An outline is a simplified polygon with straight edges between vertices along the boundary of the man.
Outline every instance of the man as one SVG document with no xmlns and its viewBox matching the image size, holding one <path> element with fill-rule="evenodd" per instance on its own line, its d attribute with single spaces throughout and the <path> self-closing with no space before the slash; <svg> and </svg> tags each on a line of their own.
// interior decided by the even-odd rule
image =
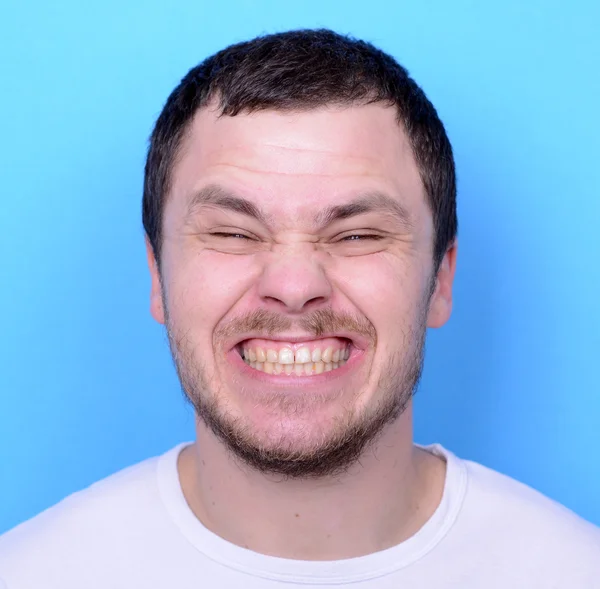
<svg viewBox="0 0 600 589">
<path fill-rule="evenodd" d="M 421 447 L 413 445 L 411 400 L 421 373 L 426 327 L 440 327 L 450 318 L 456 255 L 455 175 L 451 147 L 433 106 L 401 66 L 371 45 L 322 30 L 271 35 L 229 47 L 192 69 L 170 96 L 152 134 L 145 175 L 143 214 L 151 279 L 151 313 L 165 327 L 182 386 L 197 413 L 197 440 L 125 470 L 73 496 L 0 538 L 0 576 L 9 589 L 261 587 L 314 586 L 461 588 L 553 587 L 570 589 L 600 587 L 600 530 L 533 490 L 473 462 L 463 461 L 441 446 Z"/>
</svg>

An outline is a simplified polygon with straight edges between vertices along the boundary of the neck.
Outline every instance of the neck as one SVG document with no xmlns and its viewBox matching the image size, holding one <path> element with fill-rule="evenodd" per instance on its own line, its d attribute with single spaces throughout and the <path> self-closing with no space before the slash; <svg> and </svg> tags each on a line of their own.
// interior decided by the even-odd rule
<svg viewBox="0 0 600 589">
<path fill-rule="evenodd" d="M 183 492 L 191 509 L 207 528 L 230 542 L 264 554 L 286 558 L 308 560 L 336 560 L 366 555 L 398 544 L 416 533 L 431 516 L 440 502 L 445 478 L 445 465 L 443 460 L 413 446 L 410 407 L 381 437 L 376 446 L 367 451 L 360 461 L 341 477 L 317 480 L 295 480 L 281 481 L 240 465 L 201 422 L 197 428 L 197 443 L 187 448 L 181 453 L 178 465 Z"/>
</svg>

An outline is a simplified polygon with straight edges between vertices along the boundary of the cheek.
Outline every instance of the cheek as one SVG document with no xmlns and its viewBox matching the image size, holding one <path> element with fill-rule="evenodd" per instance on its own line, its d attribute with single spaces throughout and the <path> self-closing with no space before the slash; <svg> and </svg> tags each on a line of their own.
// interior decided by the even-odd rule
<svg viewBox="0 0 600 589">
<path fill-rule="evenodd" d="M 415 265 L 409 261 L 389 256 L 368 256 L 349 258 L 342 260 L 336 264 L 335 273 L 341 291 L 361 313 L 365 314 L 375 326 L 380 336 L 399 324 L 403 324 L 410 320 L 411 315 L 419 302 L 420 284 L 420 276 L 417 276 Z"/>
<path fill-rule="evenodd" d="M 204 251 L 178 264 L 171 275 L 169 285 L 169 309 L 173 322 L 177 321 L 179 325 L 189 325 L 197 328 L 203 326 L 212 329 L 204 335 L 211 337 L 213 328 L 250 286 L 255 272 L 248 256 L 238 256 L 226 255 L 211 251 Z"/>
</svg>

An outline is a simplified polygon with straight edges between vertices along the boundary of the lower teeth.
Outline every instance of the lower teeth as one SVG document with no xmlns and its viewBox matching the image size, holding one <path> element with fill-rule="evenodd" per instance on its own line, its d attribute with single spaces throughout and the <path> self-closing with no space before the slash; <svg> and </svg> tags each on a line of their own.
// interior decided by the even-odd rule
<svg viewBox="0 0 600 589">
<path fill-rule="evenodd" d="M 251 368 L 271 374 L 281 374 L 301 376 L 308 375 L 319 374 L 336 369 L 345 364 L 346 360 L 335 362 L 331 362 L 327 363 L 321 362 L 302 364 L 285 364 L 265 362 L 253 362 L 244 358 L 245 363 L 248 364 Z"/>
</svg>

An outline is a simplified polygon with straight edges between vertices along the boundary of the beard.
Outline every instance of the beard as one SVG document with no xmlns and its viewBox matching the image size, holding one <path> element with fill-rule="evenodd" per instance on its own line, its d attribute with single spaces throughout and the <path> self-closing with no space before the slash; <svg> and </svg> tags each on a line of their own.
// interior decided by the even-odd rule
<svg viewBox="0 0 600 589">
<path fill-rule="evenodd" d="M 418 387 L 423 365 L 426 325 L 426 313 L 429 301 L 427 296 L 411 327 L 401 330 L 402 344 L 398 351 L 389 356 L 375 385 L 378 402 L 358 412 L 351 404 L 341 408 L 336 417 L 316 435 L 311 435 L 302 440 L 284 434 L 272 436 L 259 434 L 250 421 L 241 416 L 234 416 L 227 409 L 227 400 L 218 383 L 218 378 L 210 378 L 207 370 L 197 356 L 196 350 L 185 331 L 178 331 L 166 316 L 166 325 L 171 352 L 184 394 L 192 405 L 197 416 L 238 461 L 265 475 L 277 475 L 296 480 L 321 478 L 338 476 L 348 471 L 375 444 L 382 433 L 404 413 Z M 377 348 L 376 328 L 365 318 L 334 312 L 328 308 L 310 313 L 294 323 L 284 316 L 263 309 L 232 321 L 215 331 L 212 348 L 219 350 L 218 341 L 237 333 L 259 332 L 268 336 L 288 330 L 292 325 L 315 337 L 344 330 L 362 334 L 372 342 L 372 350 Z M 262 406 L 283 417 L 305 417 L 308 424 L 311 416 L 321 403 L 331 402 L 314 396 L 294 395 L 293 400 L 283 393 L 271 392 L 258 399 Z M 353 399 L 359 398 L 361 390 L 353 393 Z M 348 391 L 340 390 L 339 397 L 348 395 Z"/>
</svg>

